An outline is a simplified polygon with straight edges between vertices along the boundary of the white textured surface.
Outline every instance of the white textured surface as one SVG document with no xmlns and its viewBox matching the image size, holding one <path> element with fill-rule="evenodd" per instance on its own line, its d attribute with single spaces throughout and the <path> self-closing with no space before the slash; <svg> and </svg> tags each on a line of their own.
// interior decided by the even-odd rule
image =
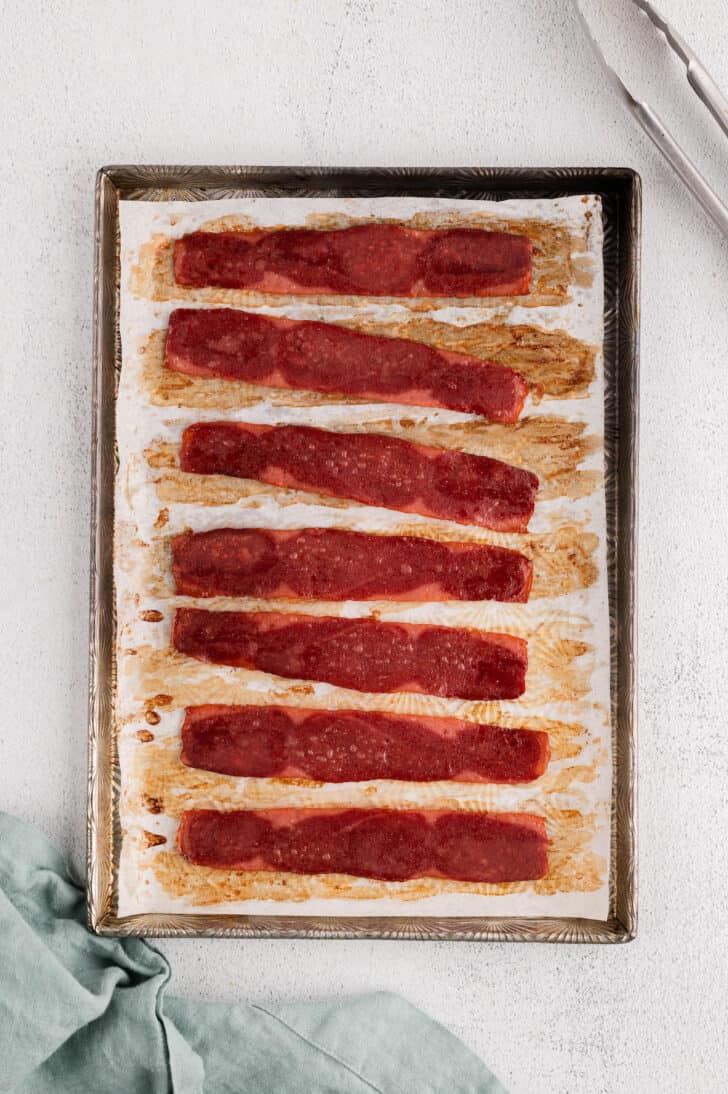
<svg viewBox="0 0 728 1094">
<path fill-rule="evenodd" d="M 589 1094 L 723 1091 L 726 1077 L 725 985 L 728 978 L 728 745 L 725 728 L 728 530 L 725 508 L 728 401 L 728 250 L 603 83 L 565 0 L 415 2 L 411 1 L 266 0 L 266 4 L 207 3 L 210 31 L 200 31 L 198 4 L 10 3 L 3 4 L 0 207 L 2 274 L 0 393 L 0 635 L 3 681 L 0 727 L 0 805 L 37 824 L 82 866 L 85 796 L 87 555 L 93 180 L 96 167 L 109 162 L 417 164 L 627 164 L 641 170 L 645 186 L 641 480 L 641 922 L 639 940 L 624 948 L 338 942 L 182 942 L 161 944 L 174 963 L 173 991 L 218 999 L 302 998 L 383 988 L 398 990 L 444 1022 L 485 1058 L 514 1094 Z M 711 120 L 690 101 L 674 61 L 652 85 L 653 99 L 716 184 L 728 195 L 728 146 Z M 662 0 L 662 8 L 692 42 L 724 88 L 728 86 L 728 20 L 722 0 Z M 652 64 L 661 52 L 648 44 L 641 55 Z"/>
</svg>

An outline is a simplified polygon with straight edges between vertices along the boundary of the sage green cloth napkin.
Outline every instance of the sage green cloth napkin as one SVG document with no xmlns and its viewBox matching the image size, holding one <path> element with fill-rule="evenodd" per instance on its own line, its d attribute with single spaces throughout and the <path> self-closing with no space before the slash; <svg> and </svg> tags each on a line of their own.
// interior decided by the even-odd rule
<svg viewBox="0 0 728 1094">
<path fill-rule="evenodd" d="M 0 1090 L 30 1094 L 227 1094 L 231 1092 L 317 1094 L 506 1094 L 482 1062 L 444 1028 L 394 994 L 383 993 L 335 1002 L 267 1006 L 200 1002 L 165 995 L 171 971 L 165 957 L 144 940 L 99 938 L 85 928 L 84 892 L 72 881 L 63 859 L 42 835 L 9 815 L 0 813 Z M 246 989 L 241 965 L 241 994 Z"/>
</svg>

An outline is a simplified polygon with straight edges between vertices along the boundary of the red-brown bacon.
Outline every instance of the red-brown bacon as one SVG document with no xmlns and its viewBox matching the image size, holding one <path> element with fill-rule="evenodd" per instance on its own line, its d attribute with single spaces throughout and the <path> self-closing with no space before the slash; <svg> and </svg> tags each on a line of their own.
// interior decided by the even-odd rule
<svg viewBox="0 0 728 1094">
<path fill-rule="evenodd" d="M 365 600 L 381 598 L 406 601 L 495 600 L 506 602 L 526 602 L 532 582 L 532 563 L 519 552 L 492 545 L 440 542 L 416 537 L 372 535 L 336 529 L 314 528 L 287 530 L 221 528 L 213 531 L 181 534 L 172 541 L 173 571 L 177 594 L 199 597 L 228 596 L 341 600 Z"/>
<path fill-rule="evenodd" d="M 181 470 L 199 474 L 217 474 L 257 480 L 276 486 L 317 492 L 325 495 L 352 499 L 362 503 L 509 532 L 525 532 L 534 509 L 538 480 L 533 473 L 492 458 L 416 444 L 395 437 L 366 433 L 344 433 L 292 425 L 268 426 L 239 422 L 202 422 L 188 427 L 183 435 L 180 459 Z"/>
<path fill-rule="evenodd" d="M 270 612 L 256 613 L 186 609 L 177 609 L 173 627 L 173 645 L 178 651 L 199 660 L 266 672 L 283 677 L 319 681 L 367 692 L 415 692 L 466 699 L 517 699 L 525 690 L 527 663 L 527 641 L 505 634 L 484 632 L 471 629 L 400 623 L 382 623 L 373 619 L 351 619 Z"/>
<path fill-rule="evenodd" d="M 290 229 L 191 233 L 175 241 L 174 268 L 176 283 L 193 287 L 215 286 L 290 294 L 342 294 L 415 297 L 480 297 L 525 295 L 530 289 L 532 266 L 532 243 L 525 235 L 470 229 L 418 230 L 389 224 L 374 223 L 335 230 Z"/>
<path fill-rule="evenodd" d="M 476 414 L 494 421 L 510 423 L 517 421 L 528 392 L 527 382 L 512 369 L 462 354 L 438 350 L 411 340 L 370 335 L 322 322 L 290 320 L 223 308 L 219 309 L 178 309 L 171 313 L 164 360 L 167 367 L 185 375 L 241 380 L 275 388 L 293 388 L 411 405 L 446 408 Z"/>
<path fill-rule="evenodd" d="M 208 705 L 187 709 L 182 730 L 182 762 L 189 766 L 232 776 L 298 778 L 334 783 L 382 779 L 422 782 L 443 780 L 472 783 L 525 783 L 543 775 L 549 759 L 548 735 L 543 732 L 469 723 L 453 718 L 400 715 L 373 711 L 304 709 L 281 706 L 230 706 Z"/>
<path fill-rule="evenodd" d="M 184 812 L 178 832 L 178 846 L 182 855 L 195 864 L 229 870 L 292 872 L 298 874 L 342 874 L 391 881 L 403 881 L 426 876 L 467 882 L 498 883 L 532 880 L 543 877 L 548 871 L 548 841 L 543 818 L 532 814 L 370 809 L 300 809 L 222 812 L 206 810 Z"/>
</svg>

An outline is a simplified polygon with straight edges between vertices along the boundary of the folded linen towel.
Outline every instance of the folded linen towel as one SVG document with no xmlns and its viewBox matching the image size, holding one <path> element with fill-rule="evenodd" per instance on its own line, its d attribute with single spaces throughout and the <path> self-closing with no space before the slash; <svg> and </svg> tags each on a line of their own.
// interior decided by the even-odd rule
<svg viewBox="0 0 728 1094">
<path fill-rule="evenodd" d="M 61 856 L 41 834 L 9 815 L 0 813 L 0 1091 L 40 1094 L 244 1094 L 467 1094 L 507 1094 L 485 1065 L 446 1029 L 394 994 L 380 993 L 346 1000 L 269 1006 L 214 1003 L 175 998 L 165 993 L 171 970 L 165 957 L 143 939 L 97 937 L 85 927 L 85 894 L 73 881 Z"/>
</svg>

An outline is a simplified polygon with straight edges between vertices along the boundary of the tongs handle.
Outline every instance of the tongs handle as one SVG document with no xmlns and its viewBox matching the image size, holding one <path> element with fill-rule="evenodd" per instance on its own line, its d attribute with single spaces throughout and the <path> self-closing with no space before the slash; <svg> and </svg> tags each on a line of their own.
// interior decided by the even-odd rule
<svg viewBox="0 0 728 1094">
<path fill-rule="evenodd" d="M 696 168 L 683 150 L 666 129 L 660 118 L 652 108 L 644 102 L 634 101 L 632 107 L 633 113 L 645 131 L 703 208 L 723 232 L 728 236 L 728 209 Z"/>
<path fill-rule="evenodd" d="M 685 64 L 688 81 L 697 95 L 713 116 L 727 137 L 728 135 L 728 102 L 696 54 L 677 31 L 653 5 L 650 0 L 634 0 L 636 5 L 665 36 L 669 45 Z"/>
<path fill-rule="evenodd" d="M 608 62 L 584 14 L 579 0 L 573 2 L 578 18 L 602 70 L 613 85 L 630 111 L 693 195 L 723 233 L 728 237 L 728 208 L 706 181 L 683 150 L 669 133 L 657 114 L 646 102 L 637 100 L 619 75 Z M 670 45 L 686 65 L 688 82 L 728 136 L 728 103 L 706 70 L 684 41 L 648 0 L 632 0 L 665 35 Z"/>
<path fill-rule="evenodd" d="M 727 137 L 728 135 L 728 102 L 706 69 L 698 61 L 690 61 L 687 67 L 687 79 L 698 96 L 710 112 Z"/>
</svg>

